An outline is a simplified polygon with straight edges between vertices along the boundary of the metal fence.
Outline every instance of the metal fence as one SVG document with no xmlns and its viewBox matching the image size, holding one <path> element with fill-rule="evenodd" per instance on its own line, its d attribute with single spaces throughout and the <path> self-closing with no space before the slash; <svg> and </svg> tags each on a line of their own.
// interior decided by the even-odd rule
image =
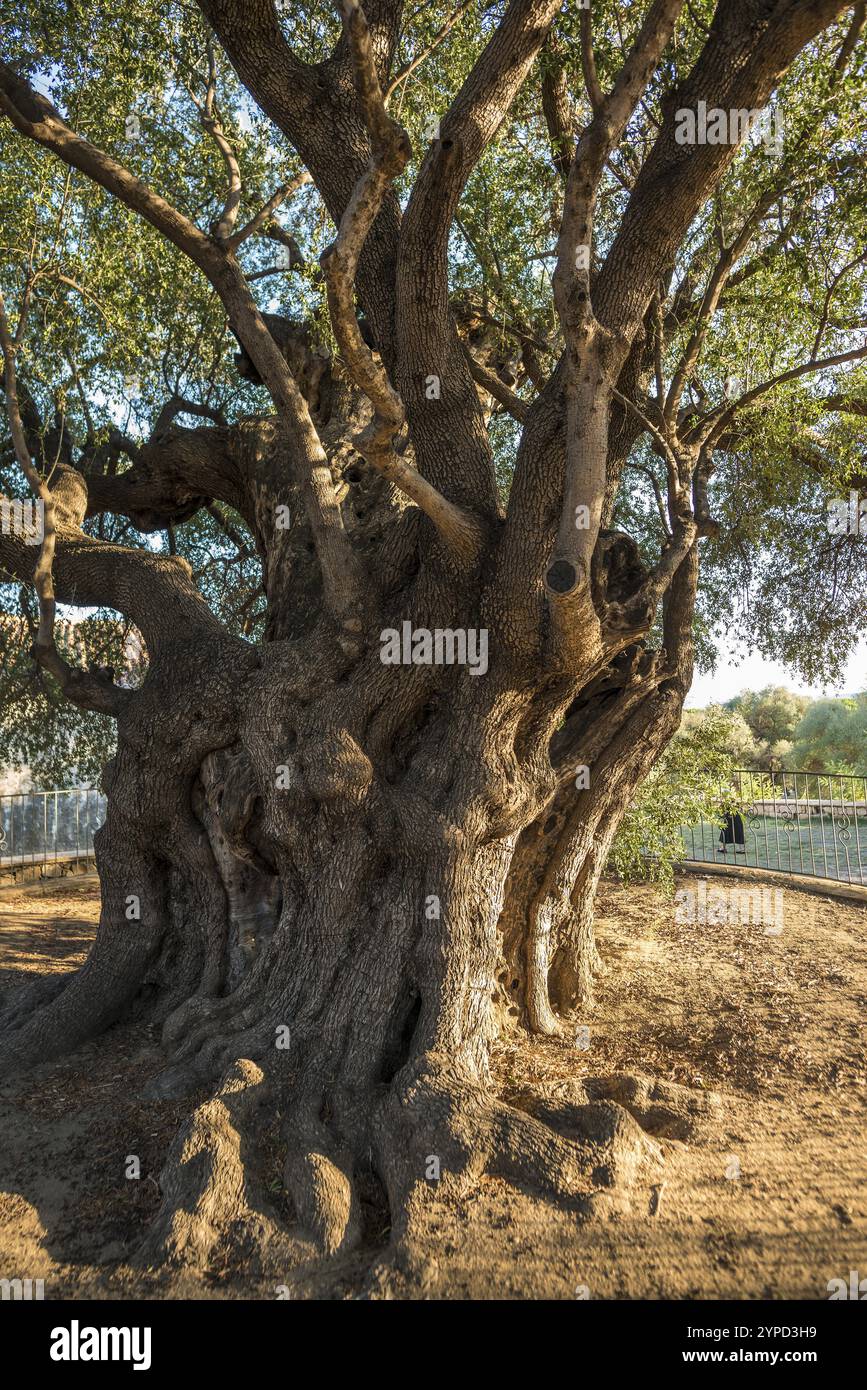
<svg viewBox="0 0 867 1390">
<path fill-rule="evenodd" d="M 701 819 L 698 824 L 681 828 L 687 861 L 743 865 L 837 880 L 858 885 L 867 884 L 867 776 L 804 772 L 764 772 L 757 770 L 738 770 L 733 776 L 733 785 L 720 789 L 720 824 Z"/>
<path fill-rule="evenodd" d="M 804 772 L 767 772 L 738 769 L 730 786 L 721 788 L 719 821 L 701 819 L 697 824 L 681 827 L 685 860 L 770 869 L 867 885 L 867 776 Z M 93 835 L 105 818 L 106 798 L 99 790 L 82 788 L 0 795 L 0 875 L 26 870 L 59 871 L 75 862 L 93 860 Z"/>
<path fill-rule="evenodd" d="M 57 872 L 78 862 L 94 858 L 93 836 L 105 818 L 106 797 L 97 789 L 83 788 L 0 795 L 0 874 L 23 875 L 38 868 L 44 871 Z"/>
</svg>

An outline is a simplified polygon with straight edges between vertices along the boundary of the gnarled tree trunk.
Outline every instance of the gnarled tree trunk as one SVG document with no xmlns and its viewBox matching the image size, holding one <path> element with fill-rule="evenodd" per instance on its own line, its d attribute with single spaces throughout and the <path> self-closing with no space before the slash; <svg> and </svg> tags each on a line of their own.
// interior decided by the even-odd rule
<svg viewBox="0 0 867 1390">
<path fill-rule="evenodd" d="M 6 1064 L 25 1065 L 55 1056 L 128 1012 L 160 1024 L 167 1065 L 151 1087 L 154 1096 L 182 1095 L 212 1085 L 220 1098 L 195 1112 L 166 1168 L 164 1208 L 145 1254 L 204 1260 L 232 1213 L 259 1210 L 224 1173 L 243 1171 L 233 1135 L 242 1130 L 246 1149 L 266 1082 L 285 1115 L 286 1178 L 302 1230 L 325 1251 L 344 1249 L 364 1235 L 359 1197 L 377 1176 L 397 1224 L 435 1158 L 442 1180 L 464 1184 L 485 1168 L 561 1195 L 590 1197 L 601 1156 L 623 1139 L 603 1113 L 584 1148 L 488 1095 L 490 1043 L 503 1027 L 558 1030 L 587 995 L 593 967 L 592 902 L 613 834 L 636 785 L 677 725 L 689 674 L 694 551 L 682 568 L 667 606 L 668 651 L 630 644 L 571 701 L 549 756 L 539 757 L 538 692 L 508 663 L 475 677 L 467 667 L 385 666 L 376 641 L 361 658 L 343 654 L 321 617 L 301 618 L 310 593 L 298 594 L 296 616 L 282 604 L 283 622 L 302 634 L 254 647 L 221 634 L 192 594 L 182 563 L 146 557 L 151 580 L 134 609 L 151 657 L 146 681 L 117 711 L 119 751 L 104 775 L 109 814 L 95 841 L 103 899 L 96 942 L 86 965 L 36 1011 L 15 1009 L 4 1021 L 2 1055 Z M 380 556 L 396 543 L 393 573 L 379 558 L 382 586 L 369 629 L 399 628 L 405 612 L 432 628 L 485 626 L 484 590 L 444 566 L 441 584 L 415 579 L 400 536 L 411 519 L 386 492 L 373 501 L 363 464 L 344 502 L 350 529 L 355 494 L 377 515 Z M 259 502 L 268 458 L 279 467 L 279 441 L 266 425 Z M 75 544 L 64 530 L 56 568 L 61 587 Z M 304 527 L 299 527 L 289 556 L 305 562 Z M 185 1160 L 201 1147 L 213 1157 L 204 1169 Z M 589 768 L 589 788 L 575 789 L 576 766 Z M 358 539 L 360 553 L 371 545 L 369 528 Z"/>
</svg>

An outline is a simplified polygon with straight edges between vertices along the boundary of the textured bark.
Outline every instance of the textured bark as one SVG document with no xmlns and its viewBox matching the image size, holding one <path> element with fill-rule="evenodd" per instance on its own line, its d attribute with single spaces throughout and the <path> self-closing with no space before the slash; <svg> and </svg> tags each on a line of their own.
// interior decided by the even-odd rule
<svg viewBox="0 0 867 1390">
<path fill-rule="evenodd" d="M 243 1163 L 261 1110 L 243 1098 L 273 1088 L 284 1114 L 285 1178 L 303 1240 L 326 1252 L 346 1251 L 365 1237 L 360 1194 L 380 1183 L 399 1232 L 432 1155 L 459 1192 L 485 1167 L 591 1211 L 601 1154 L 631 1152 L 638 1139 L 615 1114 L 590 1109 L 580 1143 L 489 1097 L 489 1047 L 496 1033 L 523 1005 L 528 1025 L 547 1032 L 585 998 L 592 965 L 592 897 L 619 814 L 657 749 L 676 726 L 685 685 L 674 678 L 675 632 L 670 656 L 630 649 L 575 698 L 549 758 L 538 759 L 534 689 L 503 663 L 477 681 L 460 667 L 385 667 L 374 642 L 359 660 L 346 657 L 315 616 L 297 636 L 270 641 L 261 651 L 202 626 L 168 629 L 140 611 L 151 638 L 148 679 L 118 718 L 119 752 L 104 776 L 110 810 L 96 847 L 104 898 L 97 940 L 86 966 L 35 1013 L 14 1008 L 4 1017 L 2 1060 L 16 1067 L 55 1056 L 125 1013 L 160 1022 L 167 1063 L 151 1093 L 167 1097 L 214 1085 L 216 1098 L 197 1110 L 166 1163 L 163 1210 L 141 1256 L 206 1262 L 226 1239 L 261 1250 L 280 1240 L 280 1226 Z M 401 566 L 406 515 L 381 499 L 378 572 L 384 577 L 372 628 L 398 624 L 405 608 L 433 627 L 473 618 L 472 579 L 454 577 L 447 607 L 436 583 Z M 60 537 L 59 590 L 79 584 L 73 555 L 87 562 L 87 549 L 68 526 Z M 564 773 L 575 760 L 592 763 L 592 791 L 577 793 Z M 634 737 L 654 714 L 657 740 Z M 541 737 L 550 738 L 551 712 L 545 711 Z"/>
</svg>

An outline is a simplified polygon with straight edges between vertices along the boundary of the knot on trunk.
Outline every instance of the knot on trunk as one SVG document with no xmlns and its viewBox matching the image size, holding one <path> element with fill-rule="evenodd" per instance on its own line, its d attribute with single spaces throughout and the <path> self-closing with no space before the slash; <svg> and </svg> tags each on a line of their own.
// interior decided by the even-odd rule
<svg viewBox="0 0 867 1390">
<path fill-rule="evenodd" d="M 342 801 L 359 804 L 364 800 L 373 780 L 373 766 L 359 745 L 344 728 L 327 732 L 310 748 L 306 749 L 303 761 L 304 778 L 309 795 L 320 803 Z"/>
</svg>

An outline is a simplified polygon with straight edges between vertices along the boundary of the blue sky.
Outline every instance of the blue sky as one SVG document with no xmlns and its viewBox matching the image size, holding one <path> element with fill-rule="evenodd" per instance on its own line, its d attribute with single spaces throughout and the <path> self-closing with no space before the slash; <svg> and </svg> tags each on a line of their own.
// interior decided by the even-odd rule
<svg viewBox="0 0 867 1390">
<path fill-rule="evenodd" d="M 758 690 L 768 685 L 781 685 L 797 693 L 809 695 L 813 697 L 851 695 L 867 688 L 867 638 L 862 637 L 854 650 L 839 684 L 824 687 L 820 685 L 811 686 L 790 673 L 782 664 L 766 660 L 757 653 L 741 653 L 723 643 L 715 672 L 697 675 L 686 701 L 687 708 L 701 708 L 712 702 L 723 703 L 746 689 Z"/>
</svg>

